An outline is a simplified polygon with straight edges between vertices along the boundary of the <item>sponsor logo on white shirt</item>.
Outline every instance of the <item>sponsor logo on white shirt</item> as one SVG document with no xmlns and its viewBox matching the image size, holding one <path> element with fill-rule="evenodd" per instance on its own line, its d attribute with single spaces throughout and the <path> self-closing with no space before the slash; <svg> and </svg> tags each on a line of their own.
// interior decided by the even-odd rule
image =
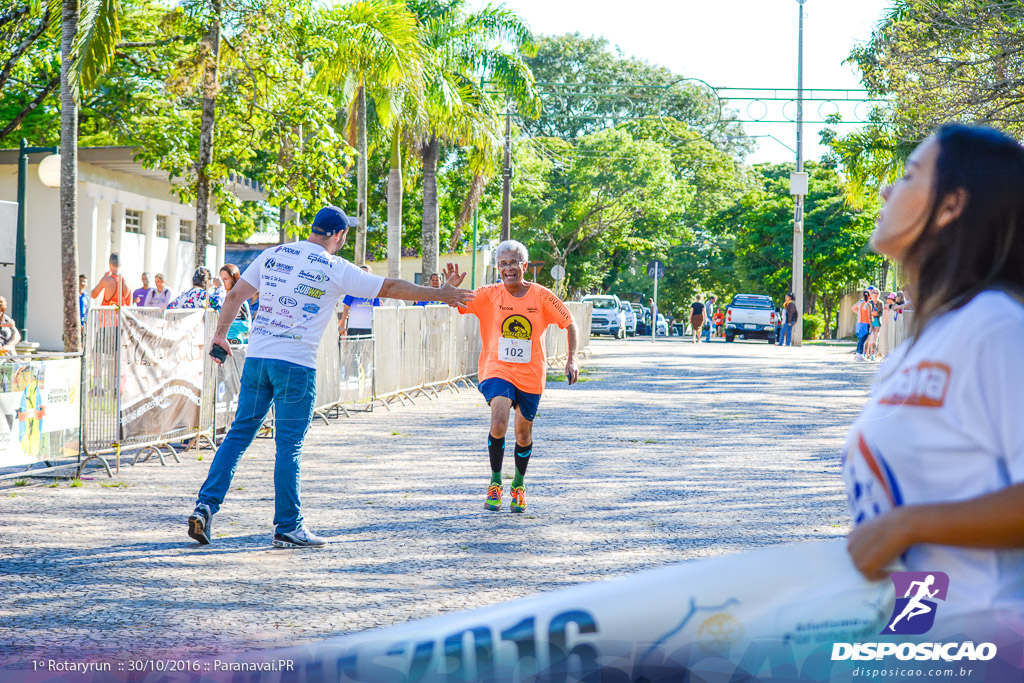
<svg viewBox="0 0 1024 683">
<path fill-rule="evenodd" d="M 298 274 L 298 278 L 315 283 L 321 283 L 327 279 L 327 275 L 322 271 L 318 270 L 314 271 L 300 270 Z"/>
<path fill-rule="evenodd" d="M 301 255 L 302 251 L 286 246 L 282 245 L 275 249 L 275 253 L 282 252 L 288 254 L 297 256 Z"/>
<path fill-rule="evenodd" d="M 305 313 L 315 314 L 319 312 L 320 308 L 318 305 L 312 304 L 310 303 L 303 306 L 302 309 Z"/>
<path fill-rule="evenodd" d="M 951 369 L 948 364 L 940 362 L 922 361 L 916 367 L 904 369 L 894 380 L 894 385 L 890 393 L 880 399 L 880 403 L 887 404 L 928 407 L 943 407 L 951 376 Z"/>
<path fill-rule="evenodd" d="M 293 272 L 293 266 L 279 262 L 274 258 L 270 258 L 264 263 L 267 269 L 287 274 Z"/>
<path fill-rule="evenodd" d="M 320 299 L 325 294 L 325 290 L 312 287 L 308 285 L 300 284 L 293 290 L 296 293 L 316 299 Z"/>
<path fill-rule="evenodd" d="M 317 263 L 330 266 L 332 262 L 327 258 L 319 254 L 311 254 L 306 258 L 312 263 Z"/>
<path fill-rule="evenodd" d="M 279 303 L 284 306 L 289 307 L 298 306 L 298 301 L 292 297 L 286 296 L 282 296 L 278 298 Z"/>
</svg>

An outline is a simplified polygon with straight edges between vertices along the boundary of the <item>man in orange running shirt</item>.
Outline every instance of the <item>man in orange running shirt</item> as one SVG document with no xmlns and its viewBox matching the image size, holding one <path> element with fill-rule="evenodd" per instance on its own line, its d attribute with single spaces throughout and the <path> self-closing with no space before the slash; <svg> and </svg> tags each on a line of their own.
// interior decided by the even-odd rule
<svg viewBox="0 0 1024 683">
<path fill-rule="evenodd" d="M 576 359 L 578 328 L 568 308 L 554 293 L 541 285 L 523 280 L 529 263 L 527 248 L 520 242 L 508 240 L 500 243 L 495 254 L 501 282 L 476 289 L 474 300 L 458 311 L 462 314 L 473 313 L 479 318 L 483 347 L 479 358 L 478 387 L 492 409 L 488 446 L 492 475 L 485 502 L 485 509 L 496 511 L 501 509 L 503 491 L 502 466 L 510 410 L 515 409 L 515 473 L 511 487 L 510 511 L 520 513 L 526 510 L 524 477 L 532 451 L 532 428 L 546 378 L 546 357 L 545 338 L 548 325 L 555 324 L 568 332 L 568 356 L 565 368 L 568 384 L 573 385 L 579 377 Z M 449 264 L 446 279 L 457 274 Z"/>
</svg>

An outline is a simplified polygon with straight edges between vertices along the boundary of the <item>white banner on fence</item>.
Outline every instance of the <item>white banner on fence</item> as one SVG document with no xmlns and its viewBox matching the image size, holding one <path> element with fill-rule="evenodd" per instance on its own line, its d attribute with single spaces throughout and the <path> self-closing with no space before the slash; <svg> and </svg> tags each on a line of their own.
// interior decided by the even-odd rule
<svg viewBox="0 0 1024 683">
<path fill-rule="evenodd" d="M 135 310 L 124 307 L 121 311 L 121 370 L 122 382 L 121 407 L 121 438 L 125 441 L 159 440 L 161 436 L 185 429 L 194 428 L 199 424 L 200 401 L 204 385 L 205 347 L 204 310 L 168 312 L 167 317 L 159 310 L 153 315 L 142 314 L 149 309 Z"/>
<path fill-rule="evenodd" d="M 80 359 L 74 358 L 23 362 L 13 361 L 0 364 L 0 468 L 77 455 L 78 447 L 80 392 Z"/>
</svg>

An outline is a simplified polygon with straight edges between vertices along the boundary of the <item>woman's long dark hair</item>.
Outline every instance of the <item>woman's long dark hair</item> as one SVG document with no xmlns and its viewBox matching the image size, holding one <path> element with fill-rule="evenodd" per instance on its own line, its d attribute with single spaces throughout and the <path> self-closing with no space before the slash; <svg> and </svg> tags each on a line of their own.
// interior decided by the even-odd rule
<svg viewBox="0 0 1024 683">
<path fill-rule="evenodd" d="M 226 264 L 220 269 L 219 273 L 227 272 L 232 282 L 232 287 L 237 284 L 240 277 L 240 271 L 238 267 L 234 264 Z"/>
<path fill-rule="evenodd" d="M 1007 135 L 989 128 L 952 124 L 941 127 L 935 135 L 939 147 L 936 164 L 932 204 L 925 229 L 908 250 L 904 260 L 916 270 L 914 337 L 939 314 L 967 303 L 974 294 L 998 283 L 1024 289 L 1024 147 Z M 939 230 L 934 229 L 934 222 L 945 198 L 959 191 L 966 193 L 960 215 Z"/>
</svg>

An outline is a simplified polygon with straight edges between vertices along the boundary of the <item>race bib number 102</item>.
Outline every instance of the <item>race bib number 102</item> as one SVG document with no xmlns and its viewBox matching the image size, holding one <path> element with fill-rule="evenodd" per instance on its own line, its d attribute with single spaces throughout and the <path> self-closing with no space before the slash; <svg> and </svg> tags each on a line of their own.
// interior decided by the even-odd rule
<svg viewBox="0 0 1024 683">
<path fill-rule="evenodd" d="M 528 339 L 517 339 L 502 337 L 499 341 L 499 359 L 506 362 L 517 363 L 529 363 L 531 359 L 532 344 L 532 340 Z"/>
</svg>

